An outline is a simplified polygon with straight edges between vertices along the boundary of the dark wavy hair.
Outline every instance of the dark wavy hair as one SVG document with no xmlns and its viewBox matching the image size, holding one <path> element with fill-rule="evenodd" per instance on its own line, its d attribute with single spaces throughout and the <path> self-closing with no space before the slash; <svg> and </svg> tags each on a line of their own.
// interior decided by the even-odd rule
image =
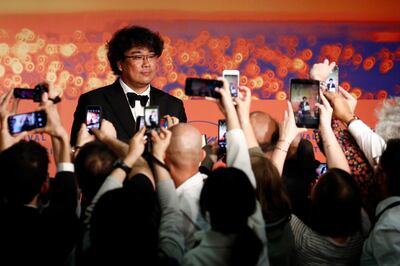
<svg viewBox="0 0 400 266">
<path fill-rule="evenodd" d="M 2 172 L 0 185 L 1 193 L 7 202 L 11 204 L 29 204 L 35 196 L 40 193 L 41 188 L 48 176 L 48 168 L 49 160 L 46 148 L 34 141 L 21 141 L 0 153 L 0 168 Z"/>
<path fill-rule="evenodd" d="M 122 74 L 118 67 L 118 62 L 123 60 L 126 52 L 134 47 L 146 48 L 155 53 L 157 57 L 161 56 L 164 46 L 164 42 L 159 34 L 148 29 L 143 27 L 137 26 L 131 26 L 120 29 L 113 36 L 111 40 L 107 44 L 107 48 L 108 50 L 107 55 L 111 68 L 116 75 Z"/>
<path fill-rule="evenodd" d="M 262 243 L 252 229 L 247 225 L 248 217 L 252 215 L 256 209 L 256 193 L 247 176 L 243 171 L 235 168 L 218 168 L 212 172 L 205 181 L 200 197 L 200 205 L 203 216 L 208 212 L 210 219 L 212 230 L 227 234 L 236 234 L 236 239 L 232 249 L 232 255 L 229 265 L 256 265 L 262 249 Z"/>
<path fill-rule="evenodd" d="M 358 185 L 351 175 L 345 171 L 337 168 L 332 168 L 320 177 L 318 182 L 312 195 L 310 219 L 310 225 L 312 229 L 322 235 L 333 237 L 346 237 L 361 230 L 361 194 Z"/>
</svg>

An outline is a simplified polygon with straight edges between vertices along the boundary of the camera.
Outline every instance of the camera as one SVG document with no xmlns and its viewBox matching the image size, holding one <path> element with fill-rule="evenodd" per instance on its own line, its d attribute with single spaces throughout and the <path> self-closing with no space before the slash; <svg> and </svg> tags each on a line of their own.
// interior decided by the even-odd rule
<svg viewBox="0 0 400 266">
<path fill-rule="evenodd" d="M 39 83 L 41 84 L 37 84 L 33 89 L 29 88 L 14 88 L 14 89 L 13 93 L 15 98 L 20 99 L 31 99 L 35 102 L 41 102 L 41 98 L 43 93 L 46 92 L 48 92 L 48 88 L 47 84 L 43 83 Z"/>
</svg>

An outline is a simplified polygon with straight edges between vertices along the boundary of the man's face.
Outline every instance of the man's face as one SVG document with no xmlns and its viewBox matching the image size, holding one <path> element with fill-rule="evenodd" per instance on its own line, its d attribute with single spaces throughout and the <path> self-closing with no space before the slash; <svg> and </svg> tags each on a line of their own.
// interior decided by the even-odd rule
<svg viewBox="0 0 400 266">
<path fill-rule="evenodd" d="M 134 47 L 129 50 L 125 53 L 125 58 L 118 63 L 121 71 L 122 72 L 121 77 L 126 84 L 133 89 L 137 89 L 139 90 L 147 88 L 147 87 L 155 77 L 158 58 L 153 51 L 151 51 L 147 48 Z"/>
</svg>

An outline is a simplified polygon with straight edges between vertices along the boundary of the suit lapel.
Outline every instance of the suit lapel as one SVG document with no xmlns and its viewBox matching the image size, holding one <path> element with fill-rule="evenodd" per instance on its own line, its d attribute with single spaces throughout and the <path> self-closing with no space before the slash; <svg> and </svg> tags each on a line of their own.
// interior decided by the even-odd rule
<svg viewBox="0 0 400 266">
<path fill-rule="evenodd" d="M 163 93 L 159 90 L 151 86 L 150 95 L 150 105 L 153 106 L 159 106 L 159 109 L 160 117 L 164 116 L 167 112 L 167 107 L 166 102 L 163 102 Z"/>
<path fill-rule="evenodd" d="M 135 128 L 135 122 L 125 95 L 122 88 L 119 83 L 119 79 L 118 78 L 111 88 L 105 92 L 106 96 L 106 100 L 108 101 L 113 112 L 115 116 L 119 121 L 119 125 L 124 129 L 129 137 L 133 136 Z"/>
</svg>

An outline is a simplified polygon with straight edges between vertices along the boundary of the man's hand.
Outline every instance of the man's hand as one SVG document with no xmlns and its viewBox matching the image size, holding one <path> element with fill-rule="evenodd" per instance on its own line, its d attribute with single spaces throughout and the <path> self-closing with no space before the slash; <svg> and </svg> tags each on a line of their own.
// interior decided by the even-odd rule
<svg viewBox="0 0 400 266">
<path fill-rule="evenodd" d="M 329 63 L 329 59 L 325 59 L 323 63 L 318 63 L 313 65 L 310 71 L 310 78 L 314 80 L 318 80 L 322 82 L 325 82 L 331 72 L 336 65 L 336 63 L 334 62 Z"/>
<path fill-rule="evenodd" d="M 327 127 L 331 128 L 331 124 L 333 109 L 329 103 L 327 99 L 321 91 L 320 92 L 320 96 L 322 103 L 323 104 L 316 103 L 316 106 L 319 108 L 320 112 L 320 129 L 321 131 L 323 127 Z"/>
<path fill-rule="evenodd" d="M 333 112 L 334 116 L 343 122 L 347 124 L 348 124 L 348 122 L 354 118 L 355 110 L 355 108 L 357 104 L 357 100 L 349 93 L 341 87 L 339 87 L 339 92 L 341 93 L 324 92 L 324 96 L 329 100 L 333 108 Z"/>
<path fill-rule="evenodd" d="M 127 165 L 132 166 L 141 155 L 143 154 L 145 146 L 146 141 L 144 137 L 145 132 L 145 128 L 143 128 L 135 134 L 131 139 L 129 143 L 129 147 L 128 152 L 124 160 Z"/>
<path fill-rule="evenodd" d="M 153 156 L 156 157 L 159 161 L 164 162 L 165 154 L 167 149 L 169 145 L 172 134 L 172 132 L 166 129 L 162 128 L 160 130 L 160 134 L 159 134 L 154 130 L 151 131 L 151 138 L 153 143 L 152 152 Z"/>
<path fill-rule="evenodd" d="M 0 151 L 2 151 L 10 147 L 24 138 L 27 134 L 25 131 L 21 133 L 16 135 L 12 135 L 9 133 L 8 120 L 10 113 L 8 110 L 8 106 L 10 102 L 11 98 L 13 94 L 13 90 L 11 90 L 6 93 L 1 95 L 0 98 L 0 119 L 1 123 L 0 136 Z M 18 100 L 14 101 L 13 110 L 11 113 L 12 115 L 17 110 L 18 104 Z"/>
<path fill-rule="evenodd" d="M 93 128 L 92 131 L 95 136 L 99 141 L 104 142 L 104 139 L 109 138 L 117 138 L 117 134 L 115 128 L 112 123 L 105 119 L 102 119 L 100 129 Z"/>
<path fill-rule="evenodd" d="M 238 96 L 239 97 L 234 98 L 234 102 L 236 103 L 236 108 L 240 122 L 243 124 L 245 122 L 249 122 L 250 109 L 251 103 L 251 91 L 248 87 L 244 86 L 240 86 L 239 91 L 240 92 Z"/>
<path fill-rule="evenodd" d="M 298 135 L 307 131 L 307 129 L 305 128 L 298 128 L 296 125 L 293 111 L 291 103 L 288 100 L 287 104 L 287 108 L 288 107 L 284 114 L 284 121 L 280 124 L 279 131 L 279 140 L 280 142 L 284 142 L 285 147 L 281 147 L 287 150 L 292 142 L 296 137 Z M 283 143 L 279 144 L 282 145 Z"/>
<path fill-rule="evenodd" d="M 95 136 L 90 134 L 88 131 L 87 127 L 85 123 L 82 123 L 77 135 L 76 146 L 81 147 L 87 143 L 88 143 L 95 140 Z"/>
</svg>

